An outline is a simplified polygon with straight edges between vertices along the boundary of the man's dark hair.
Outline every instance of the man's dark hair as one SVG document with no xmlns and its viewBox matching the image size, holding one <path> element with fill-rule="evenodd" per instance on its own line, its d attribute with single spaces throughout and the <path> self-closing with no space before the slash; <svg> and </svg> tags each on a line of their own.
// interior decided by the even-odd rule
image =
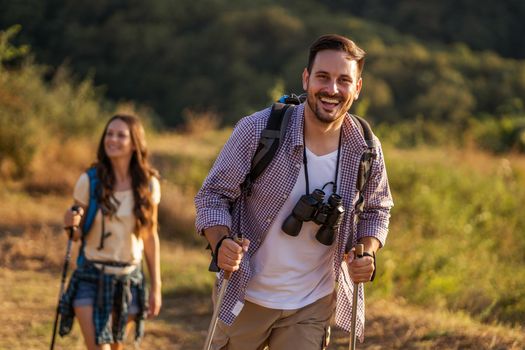
<svg viewBox="0 0 525 350">
<path fill-rule="evenodd" d="M 307 70 L 310 74 L 316 56 L 319 51 L 330 50 L 342 51 L 348 54 L 353 60 L 357 61 L 358 72 L 358 76 L 360 76 L 363 69 L 366 52 L 355 44 L 353 41 L 343 36 L 335 34 L 327 34 L 318 38 L 310 47 Z"/>
</svg>

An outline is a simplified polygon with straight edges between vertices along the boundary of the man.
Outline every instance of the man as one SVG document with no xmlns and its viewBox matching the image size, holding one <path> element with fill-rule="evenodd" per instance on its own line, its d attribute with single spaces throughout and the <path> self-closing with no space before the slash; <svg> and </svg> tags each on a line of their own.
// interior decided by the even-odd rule
<svg viewBox="0 0 525 350">
<path fill-rule="evenodd" d="M 335 309 L 336 323 L 349 332 L 353 284 L 349 283 L 347 270 L 355 283 L 371 281 L 375 267 L 374 257 L 386 239 L 392 202 L 381 147 L 371 167 L 371 175 L 364 189 L 365 203 L 356 231 L 353 218 L 353 206 L 356 201 L 356 177 L 361 156 L 366 147 L 365 140 L 347 112 L 360 93 L 365 52 L 349 39 L 338 35 L 323 35 L 311 45 L 308 65 L 302 76 L 303 87 L 307 94 L 307 102 L 296 107 L 290 120 L 284 140 L 269 166 L 255 182 L 250 196 L 242 195 L 240 187 L 250 170 L 251 161 L 270 113 L 269 108 L 242 119 L 223 148 L 195 200 L 197 210 L 196 229 L 206 237 L 221 269 L 233 272 L 220 312 L 220 319 L 212 344 L 212 349 L 244 350 L 269 348 L 273 350 L 298 349 L 322 349 L 325 345 L 329 323 Z M 324 189 L 327 198 L 332 192 L 341 196 L 345 211 L 333 245 L 322 244 L 316 237 L 320 226 L 312 221 L 301 222 L 299 235 L 293 237 L 283 225 L 302 196 L 310 194 L 315 189 Z M 367 256 L 356 260 L 350 252 L 346 267 L 341 268 L 347 239 L 353 239 L 352 246 L 363 242 Z M 361 288 L 358 312 L 358 335 L 362 338 L 364 320 L 363 293 Z M 240 245 L 229 237 L 235 237 L 240 231 L 245 238 Z"/>
</svg>

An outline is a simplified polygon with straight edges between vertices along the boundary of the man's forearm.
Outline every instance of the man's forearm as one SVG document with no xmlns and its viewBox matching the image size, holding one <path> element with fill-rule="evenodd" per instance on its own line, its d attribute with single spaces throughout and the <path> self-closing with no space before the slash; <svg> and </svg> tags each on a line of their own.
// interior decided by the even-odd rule
<svg viewBox="0 0 525 350">
<path fill-rule="evenodd" d="M 215 248 L 220 239 L 225 236 L 229 235 L 229 230 L 227 226 L 223 226 L 219 225 L 220 226 L 214 226 L 207 228 L 203 230 L 204 235 L 209 243 L 214 254 L 215 252 Z"/>
<path fill-rule="evenodd" d="M 369 236 L 366 236 L 359 239 L 359 243 L 364 244 L 364 251 L 371 254 L 375 254 L 381 247 L 381 243 L 380 242 L 377 238 Z"/>
</svg>

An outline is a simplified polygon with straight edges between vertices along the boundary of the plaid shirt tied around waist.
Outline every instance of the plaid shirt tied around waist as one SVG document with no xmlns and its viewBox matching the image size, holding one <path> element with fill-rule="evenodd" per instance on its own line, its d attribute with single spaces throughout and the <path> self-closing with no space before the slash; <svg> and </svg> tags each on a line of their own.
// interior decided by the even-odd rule
<svg viewBox="0 0 525 350">
<path fill-rule="evenodd" d="M 238 313 L 239 306 L 244 304 L 245 291 L 253 272 L 250 259 L 261 245 L 268 230 L 294 186 L 299 175 L 303 159 L 303 141 L 304 103 L 295 108 L 289 123 L 285 138 L 273 160 L 259 178 L 254 181 L 250 198 L 241 195 L 240 185 L 250 171 L 251 161 L 257 147 L 260 135 L 270 115 L 271 107 L 240 120 L 216 160 L 195 199 L 197 213 L 196 220 L 196 229 L 201 235 L 204 229 L 219 225 L 228 227 L 232 235 L 236 235 L 239 230 L 250 240 L 249 250 L 241 261 L 240 269 L 232 274 L 219 315 L 220 320 L 231 326 Z M 357 225 L 354 219 L 354 204 L 357 199 L 356 180 L 361 156 L 366 148 L 366 143 L 358 128 L 352 121 L 347 114 L 341 127 L 342 131 L 339 193 L 343 199 L 345 214 L 336 238 L 333 268 L 337 284 L 336 325 L 347 331 L 350 331 L 353 284 L 349 276 L 346 264 L 342 264 L 347 239 L 351 239 L 354 246 L 361 237 L 371 236 L 377 238 L 383 246 L 387 237 L 390 212 L 393 203 L 390 191 L 381 146 L 377 150 L 377 158 L 372 162 L 371 175 L 363 191 L 365 199 L 364 208 Z M 360 287 L 357 320 L 357 333 L 362 342 L 364 331 L 364 289 Z M 223 271 L 220 272 L 219 287 L 223 280 Z"/>
<path fill-rule="evenodd" d="M 76 269 L 72 275 L 67 289 L 60 301 L 60 312 L 61 316 L 59 331 L 60 336 L 68 335 L 72 328 L 75 315 L 73 305 L 79 282 L 83 281 L 97 285 L 97 293 L 95 301 L 93 317 L 95 328 L 95 339 L 97 344 L 123 342 L 128 316 L 128 310 L 131 303 L 131 287 L 135 285 L 138 289 L 138 296 L 139 312 L 136 316 L 135 323 L 135 341 L 139 343 L 144 334 L 144 322 L 147 312 L 146 293 L 143 274 L 139 267 L 129 274 L 121 275 L 105 274 L 87 260 L 83 265 Z M 115 319 L 110 319 L 114 310 Z"/>
</svg>

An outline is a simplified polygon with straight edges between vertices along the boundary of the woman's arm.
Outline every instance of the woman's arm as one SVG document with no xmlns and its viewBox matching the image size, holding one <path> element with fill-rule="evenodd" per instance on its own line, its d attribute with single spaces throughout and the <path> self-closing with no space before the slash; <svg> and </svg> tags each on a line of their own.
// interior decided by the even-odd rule
<svg viewBox="0 0 525 350">
<path fill-rule="evenodd" d="M 150 278 L 151 287 L 149 299 L 149 308 L 148 315 L 149 317 L 156 316 L 159 314 L 162 302 L 161 289 L 160 260 L 160 244 L 157 229 L 157 220 L 158 206 L 156 203 L 153 207 L 153 217 L 152 215 L 153 223 L 152 228 L 143 236 L 144 250 L 145 257 Z"/>
</svg>

